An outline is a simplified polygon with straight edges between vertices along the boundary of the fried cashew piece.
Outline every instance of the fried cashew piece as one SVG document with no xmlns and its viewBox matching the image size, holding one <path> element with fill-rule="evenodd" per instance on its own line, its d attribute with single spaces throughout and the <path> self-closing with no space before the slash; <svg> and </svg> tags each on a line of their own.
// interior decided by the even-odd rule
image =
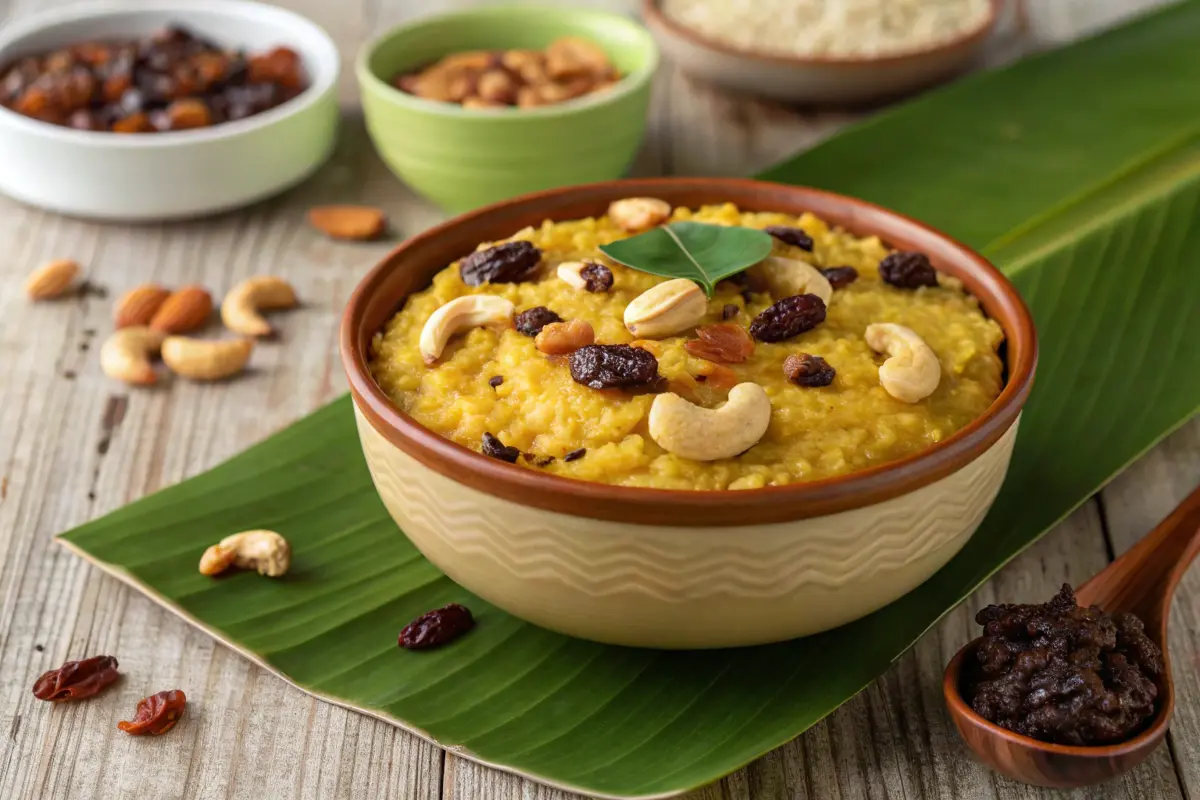
<svg viewBox="0 0 1200 800">
<path fill-rule="evenodd" d="M 291 548 L 286 539 L 276 532 L 268 530 L 253 530 L 237 533 L 226 537 L 217 544 L 209 547 L 202 556 L 199 565 L 200 574 L 211 576 L 219 574 L 232 566 L 244 569 L 253 569 L 263 576 L 276 577 L 284 575 L 290 566 Z"/>
<path fill-rule="evenodd" d="M 615 201 L 609 205 L 607 215 L 622 229 L 631 233 L 642 232 L 663 223 L 671 216 L 672 207 L 665 201 L 657 198 L 641 197 L 633 197 Z"/>
<path fill-rule="evenodd" d="M 829 281 L 818 269 L 804 261 L 776 256 L 771 256 L 747 270 L 748 277 L 753 281 L 765 285 L 775 300 L 802 294 L 812 294 L 818 297 L 828 306 L 833 296 L 833 289 Z"/>
<path fill-rule="evenodd" d="M 158 354 L 167 334 L 152 329 L 144 325 L 136 325 L 115 330 L 105 341 L 100 350 L 101 369 L 108 377 L 135 385 L 154 385 L 157 381 L 157 375 L 151 362 L 152 358 Z"/>
<path fill-rule="evenodd" d="M 865 341 L 875 352 L 886 353 L 889 357 L 878 369 L 881 386 L 893 397 L 906 403 L 916 403 L 932 394 L 940 384 L 941 366 L 936 354 L 915 331 L 902 325 L 891 323 L 876 323 L 868 326 L 865 333 Z"/>
<path fill-rule="evenodd" d="M 293 308 L 299 303 L 294 289 L 285 279 L 275 276 L 255 276 L 240 282 L 225 296 L 221 306 L 221 316 L 223 324 L 231 331 L 245 336 L 262 337 L 273 335 L 275 330 L 259 312 L 263 310 L 271 310 Z"/>
<path fill-rule="evenodd" d="M 680 278 L 663 282 L 642 293 L 626 307 L 623 319 L 628 330 L 637 337 L 647 339 L 664 338 L 696 326 L 701 322 L 707 311 L 707 300 L 703 290 L 694 282 L 688 279 Z"/>
<path fill-rule="evenodd" d="M 245 367 L 253 350 L 254 340 L 248 338 L 225 340 L 204 340 L 183 336 L 169 336 L 162 342 L 162 359 L 171 371 L 186 378 L 198 381 L 213 381 L 225 379 L 238 373 Z"/>
<path fill-rule="evenodd" d="M 426 364 L 431 365 L 439 359 L 451 337 L 460 332 L 476 327 L 497 324 L 510 324 L 515 310 L 513 303 L 504 298 L 492 295 L 478 294 L 456 298 L 439 307 L 427 320 L 422 330 L 419 341 L 419 349 Z"/>
<path fill-rule="evenodd" d="M 657 394 L 651 408 L 648 421 L 650 437 L 666 450 L 681 457 L 699 461 L 710 461 L 733 457 L 747 450 L 760 440 L 769 426 L 772 411 L 770 401 L 764 389 L 759 384 L 747 382 L 732 387 L 724 405 L 716 409 L 708 409 L 692 404 L 675 393 Z"/>
</svg>

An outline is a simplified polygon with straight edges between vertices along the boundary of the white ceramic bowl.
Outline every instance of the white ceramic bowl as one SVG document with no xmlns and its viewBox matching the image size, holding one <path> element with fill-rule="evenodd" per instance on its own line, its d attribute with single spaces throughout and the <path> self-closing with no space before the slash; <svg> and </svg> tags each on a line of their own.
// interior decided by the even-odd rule
<svg viewBox="0 0 1200 800">
<path fill-rule="evenodd" d="M 287 10 L 244 0 L 204 0 L 203 5 L 176 0 L 121 0 L 70 7 L 36 15 L 0 29 L 0 64 L 86 40 L 140 37 L 174 22 L 228 47 L 259 51 L 286 44 L 301 55 L 311 86 L 296 98 L 262 114 L 197 130 L 148 134 L 123 134 L 81 131 L 37 121 L 0 106 L 0 191 L 24 202 L 69 215 L 109 220 L 142 221 L 198 216 L 238 207 L 280 192 L 306 178 L 328 158 L 336 140 L 338 121 L 336 87 L 340 59 L 334 41 L 316 24 Z"/>
<path fill-rule="evenodd" d="M 805 57 L 778 55 L 739 49 L 705 37 L 669 18 L 662 12 L 660 0 L 643 0 L 644 19 L 664 54 L 687 74 L 725 88 L 785 102 L 848 105 L 888 99 L 931 85 L 966 70 L 976 58 L 996 24 L 998 0 L 991 2 L 991 12 L 981 25 L 952 40 L 914 51 L 878 57 Z"/>
</svg>

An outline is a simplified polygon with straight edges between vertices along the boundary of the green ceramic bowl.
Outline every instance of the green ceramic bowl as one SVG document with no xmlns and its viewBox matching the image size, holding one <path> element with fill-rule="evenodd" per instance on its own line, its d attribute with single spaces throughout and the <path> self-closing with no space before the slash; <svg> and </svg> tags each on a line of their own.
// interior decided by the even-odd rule
<svg viewBox="0 0 1200 800">
<path fill-rule="evenodd" d="M 650 34 L 636 22 L 621 16 L 589 10 L 523 6 L 474 9 L 418 20 L 391 30 L 362 49 L 356 67 L 369 136 L 385 162 L 402 180 L 446 210 L 456 213 L 533 191 L 618 178 L 626 171 L 638 151 L 645 127 L 652 78 L 658 63 L 658 50 Z M 530 109 L 463 109 L 459 105 L 424 100 L 393 89 L 388 80 L 398 73 L 424 65 L 450 53 L 480 49 L 542 48 L 561 35 L 584 35 L 602 46 L 624 78 L 612 89 L 556 105 Z"/>
</svg>

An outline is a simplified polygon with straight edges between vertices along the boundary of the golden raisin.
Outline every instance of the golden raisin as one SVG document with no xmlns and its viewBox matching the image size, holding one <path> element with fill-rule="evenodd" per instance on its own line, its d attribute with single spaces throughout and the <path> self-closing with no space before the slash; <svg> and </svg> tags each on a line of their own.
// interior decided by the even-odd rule
<svg viewBox="0 0 1200 800">
<path fill-rule="evenodd" d="M 730 363 L 742 363 L 754 353 L 754 342 L 744 328 L 731 322 L 697 327 L 698 340 L 690 340 L 685 343 L 685 348 L 690 355 L 710 361 Z"/>
<path fill-rule="evenodd" d="M 538 350 L 548 355 L 561 355 L 573 352 L 594 342 L 594 330 L 587 321 L 575 319 L 567 322 L 553 322 L 544 326 L 535 338 L 535 345 Z"/>
</svg>

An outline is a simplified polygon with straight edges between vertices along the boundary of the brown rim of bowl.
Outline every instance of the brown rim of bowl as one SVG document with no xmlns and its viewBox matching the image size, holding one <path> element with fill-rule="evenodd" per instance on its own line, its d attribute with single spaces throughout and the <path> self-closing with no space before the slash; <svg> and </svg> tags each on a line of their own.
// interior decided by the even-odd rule
<svg viewBox="0 0 1200 800">
<path fill-rule="evenodd" d="M 397 447 L 426 466 L 468 487 L 515 502 L 570 515 L 625 522 L 682 526 L 730 526 L 791 521 L 867 506 L 913 491 L 953 473 L 986 451 L 1013 425 L 1031 389 L 1037 356 L 1036 333 L 1030 313 L 1012 284 L 978 253 L 916 221 L 867 202 L 810 188 L 731 178 L 655 178 L 612 181 L 533 193 L 464 214 L 403 242 L 363 278 L 349 299 L 340 330 L 341 355 L 356 406 L 374 428 Z M 611 200 L 648 194 L 687 207 L 730 201 L 747 210 L 811 213 L 860 236 L 876 234 L 895 248 L 925 251 L 939 269 L 960 278 L 990 316 L 1000 323 L 1006 335 L 1008 379 L 1001 393 L 984 414 L 942 442 L 909 457 L 840 477 L 750 490 L 673 490 L 629 487 L 559 477 L 504 463 L 475 452 L 423 427 L 393 404 L 370 375 L 366 354 L 371 338 L 402 305 L 407 294 L 425 287 L 437 271 L 474 250 L 477 242 L 498 240 L 545 219 L 567 220 L 603 214 Z"/>
<path fill-rule="evenodd" d="M 918 57 L 945 52 L 972 45 L 989 34 L 998 20 L 998 6 L 1004 0 L 988 0 L 989 13 L 981 25 L 956 37 L 925 48 L 916 48 L 880 56 L 790 56 L 738 48 L 710 38 L 673 20 L 659 9 L 661 0 L 642 0 L 643 17 L 650 27 L 657 24 L 694 45 L 719 52 L 725 55 L 769 63 L 796 67 L 809 66 L 845 66 L 886 65 Z"/>
<path fill-rule="evenodd" d="M 978 638 L 971 641 L 956 653 L 947 666 L 943 678 L 943 693 L 953 718 L 966 721 L 1000 738 L 1013 747 L 1040 751 L 1057 756 L 1090 759 L 1125 757 L 1146 748 L 1153 748 L 1165 736 L 1174 708 L 1174 691 L 1167 692 L 1166 700 L 1159 705 L 1145 730 L 1130 739 L 1110 745 L 1073 746 L 1046 742 L 1019 734 L 999 726 L 976 713 L 965 701 L 960 690 L 962 667 L 968 653 L 973 653 L 983 638 Z M 1159 724 L 1159 718 L 1166 716 L 1167 724 Z M 1159 688 L 1162 693 L 1163 682 L 1159 682 Z"/>
</svg>

